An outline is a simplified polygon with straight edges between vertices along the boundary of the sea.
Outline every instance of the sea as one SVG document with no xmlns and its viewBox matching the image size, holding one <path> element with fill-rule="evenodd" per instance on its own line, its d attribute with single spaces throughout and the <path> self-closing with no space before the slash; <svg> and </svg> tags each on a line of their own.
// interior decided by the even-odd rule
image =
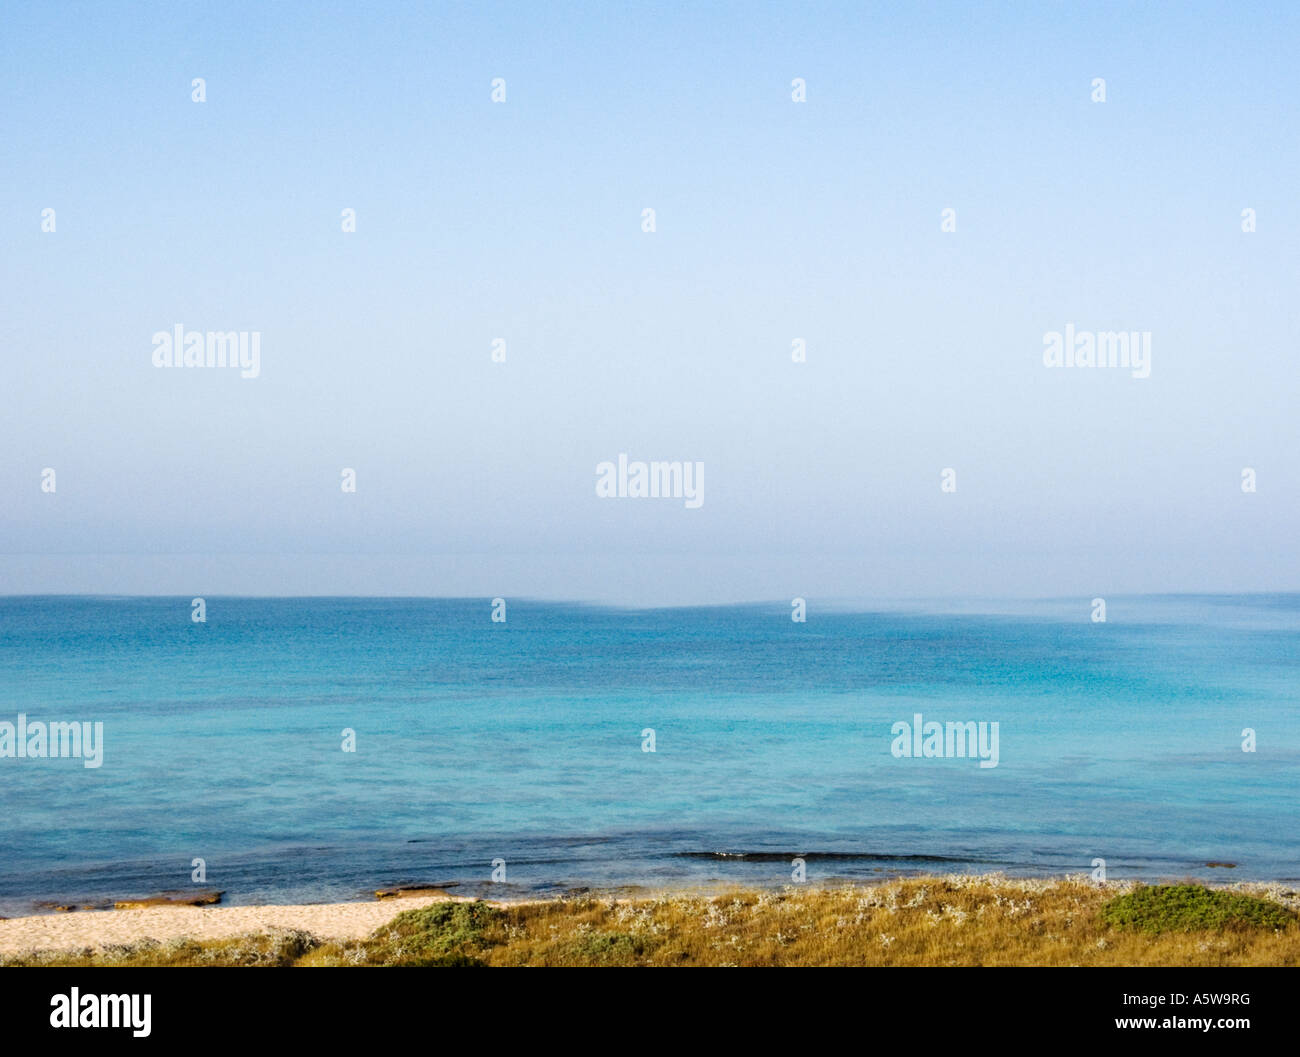
<svg viewBox="0 0 1300 1057">
<path fill-rule="evenodd" d="M 190 597 L 0 597 L 0 915 L 177 892 L 221 890 L 226 904 L 344 901 L 396 886 L 441 885 L 450 893 L 515 898 L 576 892 L 859 882 L 923 873 L 1300 882 L 1300 595 L 1108 597 L 1103 621 L 1092 598 L 807 605 L 804 621 L 790 600 L 732 606 L 646 609 L 508 599 L 205 597 L 200 622 Z M 77 758 L 16 755 L 19 714 L 25 723 L 102 723 L 99 767 Z M 977 723 L 997 733 L 996 767 L 975 755 L 914 754 L 911 727 Z M 3 724 L 15 729 L 6 755 Z"/>
</svg>

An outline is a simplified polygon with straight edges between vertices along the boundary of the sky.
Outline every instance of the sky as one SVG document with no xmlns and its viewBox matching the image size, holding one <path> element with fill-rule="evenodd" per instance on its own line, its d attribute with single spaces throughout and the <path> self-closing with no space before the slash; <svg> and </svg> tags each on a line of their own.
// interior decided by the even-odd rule
<svg viewBox="0 0 1300 1057">
<path fill-rule="evenodd" d="M 5 3 L 0 26 L 0 593 L 496 595 L 656 604 L 703 604 L 775 598 L 989 597 L 1300 590 L 1300 380 L 1296 356 L 1300 162 L 1300 8 L 1290 4 L 95 4 Z M 597 496 L 597 464 L 619 457 L 704 464 L 703 502 Z M 260 334 L 260 372 L 154 367 L 153 335 L 175 328 Z M 1045 334 L 1074 330 L 1150 333 L 1151 373 L 1044 366 Z"/>
</svg>

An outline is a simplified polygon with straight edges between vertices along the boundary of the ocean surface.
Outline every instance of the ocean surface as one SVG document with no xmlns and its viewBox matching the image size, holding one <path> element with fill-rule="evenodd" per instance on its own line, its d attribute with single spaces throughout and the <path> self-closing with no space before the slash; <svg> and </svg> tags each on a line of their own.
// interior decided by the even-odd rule
<svg viewBox="0 0 1300 1057">
<path fill-rule="evenodd" d="M 505 623 L 493 623 L 491 600 L 207 598 L 206 623 L 192 623 L 190 598 L 0 597 L 0 720 L 103 722 L 103 766 L 72 759 L 0 758 L 0 915 L 30 913 L 43 902 L 88 904 L 173 890 L 224 889 L 226 903 L 346 900 L 397 884 L 457 884 L 453 891 L 510 897 L 591 887 L 789 884 L 798 855 L 812 884 L 922 872 L 1088 873 L 1100 857 L 1110 878 L 1300 879 L 1300 595 L 1108 598 L 1107 622 L 1093 623 L 1088 600 L 896 607 L 869 612 L 810 607 L 806 623 L 792 623 L 789 602 L 715 608 L 635 610 L 508 600 Z M 919 713 L 928 721 L 999 723 L 999 765 L 983 769 L 975 758 L 896 758 L 892 726 Z M 206 862 L 206 884 L 191 881 L 194 858 Z M 1256 752 L 1243 752 L 1243 729 L 1255 730 Z M 355 752 L 343 752 L 343 729 L 355 730 Z M 492 882 L 493 860 L 505 860 L 505 881 Z"/>
</svg>

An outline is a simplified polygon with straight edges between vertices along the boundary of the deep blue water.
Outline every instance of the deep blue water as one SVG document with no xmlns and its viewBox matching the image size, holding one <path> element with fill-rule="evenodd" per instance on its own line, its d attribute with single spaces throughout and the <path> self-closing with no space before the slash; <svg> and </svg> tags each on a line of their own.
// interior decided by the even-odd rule
<svg viewBox="0 0 1300 1057">
<path fill-rule="evenodd" d="M 74 759 L 0 759 L 0 914 L 30 912 L 34 901 L 80 902 L 190 888 L 191 859 L 206 859 L 207 887 L 225 889 L 227 903 L 349 899 L 390 883 L 460 881 L 462 890 L 508 895 L 576 888 L 709 882 L 788 883 L 793 856 L 804 855 L 810 882 L 918 871 L 999 870 L 1017 874 L 1084 873 L 1102 856 L 1110 877 L 1300 878 L 1300 709 L 1300 595 L 1110 599 L 1107 623 L 1092 623 L 1087 599 L 986 607 L 997 612 L 827 612 L 812 606 L 807 624 L 792 623 L 788 604 L 641 611 L 511 600 L 506 624 L 492 624 L 490 600 L 207 598 L 207 623 L 191 622 L 189 598 L 0 598 L 0 719 L 103 721 L 104 765 L 90 770 Z M 973 759 L 901 759 L 891 755 L 891 724 L 920 712 L 926 720 L 999 722 L 999 766 L 981 769 Z M 488 884 L 496 858 L 506 860 L 506 885 Z M 356 730 L 357 752 L 342 752 L 342 729 Z M 1255 729 L 1258 751 L 1243 753 L 1241 731 Z M 642 752 L 642 729 L 655 729 L 656 752 Z"/>
</svg>

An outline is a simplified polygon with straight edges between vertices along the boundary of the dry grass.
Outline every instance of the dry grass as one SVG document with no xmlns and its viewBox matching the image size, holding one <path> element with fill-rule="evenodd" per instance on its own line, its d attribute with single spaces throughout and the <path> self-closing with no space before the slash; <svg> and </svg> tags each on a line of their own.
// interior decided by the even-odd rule
<svg viewBox="0 0 1300 1057">
<path fill-rule="evenodd" d="M 593 897 L 499 906 L 483 903 L 446 903 L 406 912 L 364 941 L 323 943 L 301 934 L 199 944 L 186 943 L 70 955 L 25 955 L 0 964 L 482 965 L 493 966 L 687 965 L 732 966 L 854 965 L 1211 966 L 1300 964 L 1300 893 L 1277 886 L 1239 884 L 1212 890 L 1259 897 L 1288 911 L 1262 924 L 1243 918 L 1214 929 L 1156 932 L 1105 923 L 1102 906 L 1138 888 L 1133 883 L 1098 886 L 1083 878 L 1041 881 L 987 876 L 952 876 L 901 880 L 877 885 L 673 895 L 635 900 Z M 1248 901 L 1233 899 L 1224 903 L 1242 907 Z"/>
</svg>

